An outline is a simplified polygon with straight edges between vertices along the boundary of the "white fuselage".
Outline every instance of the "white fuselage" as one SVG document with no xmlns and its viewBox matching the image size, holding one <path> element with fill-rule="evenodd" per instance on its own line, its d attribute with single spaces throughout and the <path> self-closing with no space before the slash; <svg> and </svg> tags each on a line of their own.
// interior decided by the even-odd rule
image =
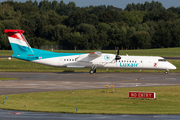
<svg viewBox="0 0 180 120">
<path fill-rule="evenodd" d="M 116 55 L 112 54 L 103 54 L 99 57 L 89 56 L 89 54 L 84 54 L 80 55 L 74 55 L 70 56 L 58 57 L 44 59 L 40 59 L 32 61 L 33 62 L 48 65 L 58 67 L 78 68 L 90 68 L 94 65 L 98 67 L 96 68 L 110 68 L 135 69 L 160 69 L 165 70 L 176 69 L 176 67 L 172 64 L 167 61 L 163 58 L 162 57 L 140 56 L 121 56 L 121 59 L 116 61 L 114 59 Z"/>
</svg>

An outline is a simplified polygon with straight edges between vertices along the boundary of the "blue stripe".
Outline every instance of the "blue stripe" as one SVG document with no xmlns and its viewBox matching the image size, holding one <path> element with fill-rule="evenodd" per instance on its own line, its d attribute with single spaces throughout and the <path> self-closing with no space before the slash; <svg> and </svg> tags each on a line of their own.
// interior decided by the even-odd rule
<svg viewBox="0 0 180 120">
<path fill-rule="evenodd" d="M 11 46 L 14 54 L 16 55 L 21 54 L 32 54 L 32 52 L 31 48 L 24 46 L 19 45 L 14 43 L 10 43 Z"/>
</svg>

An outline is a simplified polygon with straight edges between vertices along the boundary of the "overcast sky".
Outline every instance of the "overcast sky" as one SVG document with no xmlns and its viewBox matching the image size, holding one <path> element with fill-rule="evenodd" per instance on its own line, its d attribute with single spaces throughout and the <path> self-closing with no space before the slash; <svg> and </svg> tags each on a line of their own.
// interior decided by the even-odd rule
<svg viewBox="0 0 180 120">
<path fill-rule="evenodd" d="M 83 7 L 93 5 L 93 6 L 106 5 L 113 5 L 114 7 L 118 7 L 124 9 L 129 2 L 130 4 L 134 2 L 135 4 L 140 3 L 144 3 L 146 1 L 150 2 L 153 0 L 63 0 L 66 4 L 70 2 L 71 1 L 75 2 L 76 4 L 76 6 Z M 173 6 L 175 7 L 179 7 L 180 5 L 180 0 L 155 0 L 153 1 L 157 1 L 161 2 L 166 9 Z M 16 1 L 20 2 L 25 2 L 28 0 L 13 0 Z M 4 1 L 8 1 L 6 0 L 0 0 L 0 2 Z M 37 1 L 39 2 L 43 0 L 35 0 Z M 55 0 L 59 2 L 62 0 Z M 52 0 L 47 0 L 50 1 L 54 1 Z M 33 0 L 31 0 L 33 1 L 35 1 Z"/>
</svg>

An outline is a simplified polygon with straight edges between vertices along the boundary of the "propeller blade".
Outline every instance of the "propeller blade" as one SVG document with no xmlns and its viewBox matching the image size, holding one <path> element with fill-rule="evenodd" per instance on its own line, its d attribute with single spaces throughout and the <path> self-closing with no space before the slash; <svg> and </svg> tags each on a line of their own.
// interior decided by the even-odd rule
<svg viewBox="0 0 180 120">
<path fill-rule="evenodd" d="M 117 50 L 117 55 L 119 55 L 119 47 Z"/>
<path fill-rule="evenodd" d="M 119 55 L 119 47 L 117 50 L 117 54 L 115 58 L 116 62 L 118 62 L 116 61 L 121 59 L 121 57 Z"/>
</svg>

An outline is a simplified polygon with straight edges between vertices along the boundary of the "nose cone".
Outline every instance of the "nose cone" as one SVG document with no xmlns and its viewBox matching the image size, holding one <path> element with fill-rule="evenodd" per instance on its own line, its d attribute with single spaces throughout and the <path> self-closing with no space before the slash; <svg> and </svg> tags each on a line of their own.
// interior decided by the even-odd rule
<svg viewBox="0 0 180 120">
<path fill-rule="evenodd" d="M 176 69 L 176 65 L 175 67 L 174 64 L 172 69 Z"/>
<path fill-rule="evenodd" d="M 170 63 L 168 65 L 169 70 L 170 69 L 175 70 L 176 68 L 177 67 Z"/>
</svg>

